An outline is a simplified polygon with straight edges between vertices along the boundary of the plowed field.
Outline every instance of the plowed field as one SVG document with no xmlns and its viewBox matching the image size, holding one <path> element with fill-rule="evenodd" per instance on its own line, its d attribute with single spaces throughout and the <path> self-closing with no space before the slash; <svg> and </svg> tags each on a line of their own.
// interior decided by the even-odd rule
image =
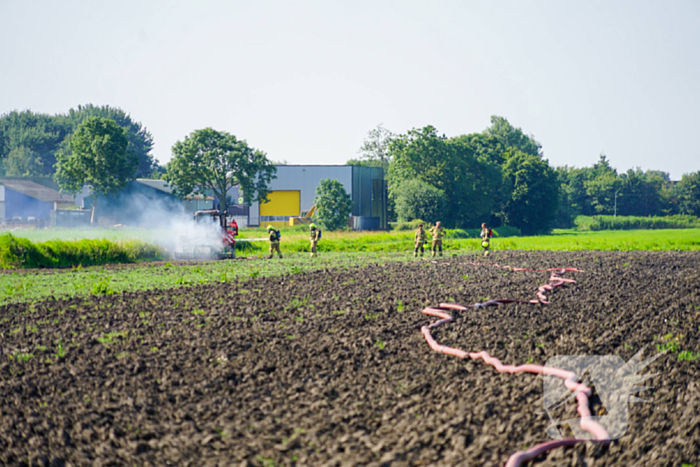
<svg viewBox="0 0 700 467">
<path fill-rule="evenodd" d="M 629 428 L 623 437 L 606 445 L 582 444 L 549 452 L 527 466 L 678 466 L 698 463 L 700 448 L 700 360 L 691 360 L 700 350 L 700 252 L 619 253 L 503 252 L 488 262 L 477 256 L 332 270 L 165 291 L 152 291 L 0 307 L 0 463 L 6 465 L 96 466 L 113 465 L 330 466 L 368 465 L 377 466 L 502 466 L 513 452 L 547 440 L 541 376 L 527 374 L 503 375 L 480 361 L 466 361 L 431 351 L 419 329 L 435 319 L 420 313 L 425 306 L 448 302 L 471 304 L 497 298 L 531 299 L 550 274 L 541 272 L 514 272 L 494 267 L 492 262 L 530 268 L 575 267 L 585 271 L 566 275 L 578 281 L 548 292 L 549 305 L 512 304 L 454 313 L 455 321 L 432 331 L 440 343 L 472 351 L 486 350 L 507 364 L 541 363 L 557 355 L 616 355 L 628 360 L 646 345 L 645 359 L 657 353 L 656 345 L 671 349 L 643 371 L 660 374 L 643 384 L 654 387 L 637 395 L 649 402 L 629 404 Z M 483 261 L 483 266 L 467 265 L 466 261 Z M 574 401 L 565 413 L 575 414 Z M 605 413 L 592 399 L 593 409 Z"/>
</svg>

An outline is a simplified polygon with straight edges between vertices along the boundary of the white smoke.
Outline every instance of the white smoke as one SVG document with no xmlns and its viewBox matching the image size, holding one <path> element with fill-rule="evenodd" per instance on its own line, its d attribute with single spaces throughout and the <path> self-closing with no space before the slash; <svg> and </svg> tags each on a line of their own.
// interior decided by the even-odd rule
<svg viewBox="0 0 700 467">
<path fill-rule="evenodd" d="M 223 235 L 218 222 L 211 222 L 209 216 L 200 223 L 196 223 L 191 217 L 172 218 L 164 230 L 154 230 L 151 242 L 155 243 L 169 252 L 174 259 L 213 259 L 216 253 L 223 249 Z"/>
<path fill-rule="evenodd" d="M 223 234 L 217 218 L 205 215 L 199 222 L 195 222 L 193 213 L 187 213 L 181 202 L 168 199 L 152 199 L 140 194 L 133 194 L 122 200 L 118 209 L 98 209 L 99 216 L 108 224 L 120 221 L 125 223 L 120 227 L 129 231 L 129 236 L 158 245 L 166 251 L 172 259 L 213 259 L 217 253 L 223 250 Z"/>
</svg>

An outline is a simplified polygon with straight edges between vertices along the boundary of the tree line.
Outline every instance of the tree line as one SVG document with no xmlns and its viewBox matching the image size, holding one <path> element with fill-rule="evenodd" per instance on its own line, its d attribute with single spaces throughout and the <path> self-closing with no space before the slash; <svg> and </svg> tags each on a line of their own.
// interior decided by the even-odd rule
<svg viewBox="0 0 700 467">
<path fill-rule="evenodd" d="M 503 117 L 493 116 L 489 127 L 482 132 L 448 138 L 433 127 L 415 128 L 403 134 L 393 134 L 381 125 L 370 131 L 359 152 L 359 158 L 349 160 L 346 164 L 382 167 L 387 173 L 390 220 L 402 222 L 419 219 L 429 222 L 440 220 L 448 227 L 475 227 L 484 222 L 492 226 L 507 225 L 519 228 L 525 235 L 548 232 L 554 227 L 564 228 L 571 227 L 576 216 L 603 214 L 654 216 L 681 214 L 700 216 L 700 172 L 685 174 L 677 184 L 671 181 L 668 173 L 654 170 L 631 169 L 624 173 L 617 173 L 604 154 L 593 167 L 552 167 L 544 157 L 542 147 L 532 136 L 513 126 Z"/>
<path fill-rule="evenodd" d="M 604 154 L 593 167 L 552 167 L 544 157 L 541 144 L 502 117 L 494 116 L 484 132 L 447 137 L 432 126 L 411 129 L 404 134 L 393 134 L 381 125 L 370 131 L 361 148 L 359 158 L 350 160 L 348 164 L 382 167 L 387 173 L 390 221 L 407 221 L 421 219 L 430 223 L 440 220 L 448 227 L 474 228 L 484 221 L 492 226 L 507 225 L 519 228 L 525 234 L 544 233 L 555 227 L 570 227 L 577 215 L 611 214 L 645 216 L 684 214 L 700 216 L 700 172 L 685 174 L 679 182 L 671 181 L 668 172 L 634 169 L 618 174 Z M 115 192 L 133 178 L 163 178 L 171 182 L 180 197 L 207 189 L 214 193 L 225 211 L 227 187 L 237 183 L 242 187 L 246 202 L 266 200 L 268 182 L 275 177 L 275 168 L 263 152 L 227 133 L 209 129 L 197 130 L 173 146 L 173 158 L 166 168 L 159 167 L 152 157 L 153 138 L 146 128 L 119 108 L 89 104 L 55 116 L 27 111 L 16 111 L 0 116 L 0 175 L 18 177 L 53 176 L 64 191 L 74 192 L 88 182 L 98 194 Z"/>
<path fill-rule="evenodd" d="M 150 178 L 154 173 L 163 171 L 152 156 L 153 140 L 152 136 L 146 128 L 121 109 L 114 107 L 88 104 L 70 110 L 65 114 L 52 115 L 27 111 L 13 111 L 0 116 L 0 175 L 11 177 L 53 177 L 56 172 L 56 163 L 61 156 L 69 156 L 72 152 L 71 139 L 82 122 L 91 117 L 100 117 L 112 120 L 120 127 L 124 129 L 127 141 L 127 152 L 137 158 L 136 170 L 134 174 L 136 178 Z"/>
<path fill-rule="evenodd" d="M 153 140 L 151 134 L 141 125 L 120 109 L 107 106 L 99 107 L 88 105 L 72 109 L 67 113 L 53 116 L 26 111 L 20 112 L 14 111 L 0 117 L 0 175 L 11 177 L 52 177 L 64 193 L 76 194 L 87 184 L 93 197 L 92 223 L 95 219 L 99 195 L 115 195 L 135 178 L 163 178 L 173 186 L 173 194 L 182 198 L 194 194 L 213 193 L 221 210 L 226 211 L 228 203 L 228 188 L 239 185 L 244 202 L 266 201 L 269 183 L 275 176 L 276 169 L 263 152 L 248 146 L 245 140 L 240 140 L 228 133 L 207 128 L 194 131 L 172 147 L 173 158 L 165 168 L 158 166 L 151 154 Z"/>
</svg>

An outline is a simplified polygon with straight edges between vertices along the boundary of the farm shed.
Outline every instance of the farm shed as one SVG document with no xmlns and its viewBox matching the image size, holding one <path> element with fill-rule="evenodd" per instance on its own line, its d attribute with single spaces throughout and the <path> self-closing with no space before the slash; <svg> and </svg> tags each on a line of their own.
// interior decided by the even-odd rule
<svg viewBox="0 0 700 467">
<path fill-rule="evenodd" d="M 68 195 L 62 194 L 57 190 L 28 179 L 0 179 L 0 218 L 6 223 L 16 222 L 22 224 L 31 221 L 49 221 L 52 211 L 74 206 L 74 198 Z"/>
</svg>

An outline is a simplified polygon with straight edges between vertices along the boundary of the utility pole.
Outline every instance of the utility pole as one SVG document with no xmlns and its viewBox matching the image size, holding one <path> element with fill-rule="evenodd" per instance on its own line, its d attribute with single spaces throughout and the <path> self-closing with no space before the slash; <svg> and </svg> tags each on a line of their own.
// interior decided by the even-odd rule
<svg viewBox="0 0 700 467">
<path fill-rule="evenodd" d="M 618 191 L 615 191 L 614 200 L 614 220 L 616 219 L 617 203 L 617 199 Z"/>
</svg>

